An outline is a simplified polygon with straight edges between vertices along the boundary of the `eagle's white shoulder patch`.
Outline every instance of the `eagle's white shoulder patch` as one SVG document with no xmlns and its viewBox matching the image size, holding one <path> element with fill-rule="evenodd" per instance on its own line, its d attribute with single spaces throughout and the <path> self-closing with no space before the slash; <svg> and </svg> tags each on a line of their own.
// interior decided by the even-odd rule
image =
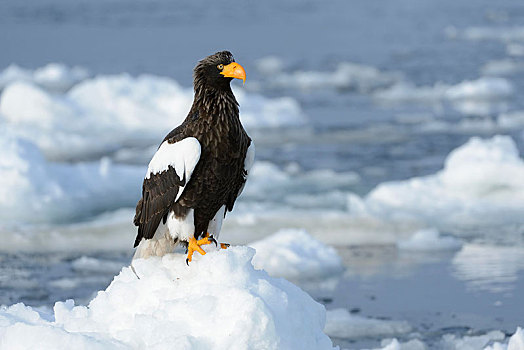
<svg viewBox="0 0 524 350">
<path fill-rule="evenodd" d="M 193 137 L 188 137 L 172 144 L 165 140 L 154 155 L 149 164 L 145 178 L 148 179 L 154 174 L 158 174 L 168 170 L 169 166 L 173 167 L 180 180 L 185 178 L 186 183 L 189 181 L 193 171 L 199 161 L 201 153 L 201 147 L 199 141 Z M 177 201 L 183 192 L 184 187 L 181 187 L 177 195 Z"/>
</svg>

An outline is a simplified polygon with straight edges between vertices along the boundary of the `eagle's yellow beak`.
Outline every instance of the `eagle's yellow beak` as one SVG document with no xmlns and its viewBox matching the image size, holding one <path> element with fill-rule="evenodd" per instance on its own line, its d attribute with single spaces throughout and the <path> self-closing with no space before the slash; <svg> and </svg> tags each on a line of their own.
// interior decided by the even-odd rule
<svg viewBox="0 0 524 350">
<path fill-rule="evenodd" d="M 233 62 L 228 65 L 224 66 L 223 70 L 219 73 L 227 77 L 234 78 L 243 80 L 243 83 L 245 83 L 246 77 L 246 73 L 243 67 L 239 64 L 235 62 Z"/>
</svg>

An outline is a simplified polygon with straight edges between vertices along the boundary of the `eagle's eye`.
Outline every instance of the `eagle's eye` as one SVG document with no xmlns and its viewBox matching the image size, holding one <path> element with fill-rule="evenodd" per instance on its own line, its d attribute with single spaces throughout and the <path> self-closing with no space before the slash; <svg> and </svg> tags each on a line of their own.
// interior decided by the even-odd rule
<svg viewBox="0 0 524 350">
<path fill-rule="evenodd" d="M 217 68 L 220 70 L 223 70 L 224 66 L 223 64 L 219 64 L 218 66 L 217 64 Z"/>
</svg>

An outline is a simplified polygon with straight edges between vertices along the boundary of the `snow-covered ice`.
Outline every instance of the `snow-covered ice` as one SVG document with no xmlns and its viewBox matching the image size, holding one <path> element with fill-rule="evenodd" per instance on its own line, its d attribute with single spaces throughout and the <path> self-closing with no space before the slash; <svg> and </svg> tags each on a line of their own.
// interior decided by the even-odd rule
<svg viewBox="0 0 524 350">
<path fill-rule="evenodd" d="M 50 63 L 45 66 L 35 69 L 36 70 L 25 69 L 13 64 L 4 69 L 0 74 L 0 91 L 12 82 L 19 81 L 31 82 L 53 92 L 65 92 L 73 86 L 83 80 L 88 78 L 90 75 L 87 69 L 80 67 L 69 67 L 60 63 Z"/>
<path fill-rule="evenodd" d="M 271 276 L 278 277 L 282 277 L 292 280 L 304 280 L 324 278 L 341 273 L 343 269 L 342 261 L 334 248 L 328 246 L 309 235 L 304 229 L 283 229 L 262 240 L 248 244 L 256 250 L 256 254 L 253 260 L 254 267 L 267 271 Z"/>
<path fill-rule="evenodd" d="M 0 97 L 0 123 L 14 134 L 32 139 L 41 149 L 48 159 L 63 160 L 91 157 L 119 149 L 124 146 L 157 144 L 167 132 L 181 123 L 189 111 L 193 97 L 192 88 L 184 88 L 172 79 L 149 75 L 134 77 L 128 74 L 110 75 L 100 75 L 93 78 L 80 80 L 67 91 L 59 92 L 50 90 L 51 83 L 42 83 L 46 79 L 50 81 L 54 74 L 60 76 L 60 71 L 53 73 L 53 65 L 46 68 L 35 71 L 35 75 L 41 76 L 40 80 L 24 78 L 22 73 L 13 73 L 14 67 L 4 71 L 6 85 Z M 302 126 L 306 124 L 306 119 L 298 103 L 293 98 L 285 97 L 271 99 L 234 88 L 235 94 L 240 104 L 242 122 L 247 129 L 294 126 Z M 61 83 L 67 78 L 57 78 Z"/>
<path fill-rule="evenodd" d="M 327 310 L 326 321 L 326 325 L 324 329 L 325 333 L 332 337 L 348 339 L 353 339 L 367 337 L 373 337 L 394 336 L 411 332 L 412 328 L 407 322 L 369 318 L 357 315 L 351 315 L 346 309 L 339 309 Z"/>
<path fill-rule="evenodd" d="M 434 228 L 430 228 L 417 231 L 408 239 L 397 242 L 397 247 L 402 250 L 415 251 L 431 251 L 454 250 L 459 250 L 462 246 L 461 241 L 456 238 L 449 236 L 442 236 L 438 230 Z"/>
<path fill-rule="evenodd" d="M 282 62 L 273 57 L 258 62 L 258 69 L 269 77 L 267 84 L 274 87 L 283 88 L 295 88 L 303 90 L 313 90 L 329 88 L 344 90 L 355 90 L 362 93 L 366 93 L 381 88 L 388 87 L 403 78 L 398 72 L 391 72 L 383 71 L 371 66 L 350 62 L 342 62 L 338 64 L 335 70 L 326 72 L 324 71 L 303 71 L 301 70 L 288 73 L 281 71 L 283 66 Z"/>
<path fill-rule="evenodd" d="M 104 158 L 99 161 L 74 164 L 62 163 L 54 163 L 46 161 L 37 146 L 27 140 L 15 136 L 0 128 L 0 148 L 2 152 L 0 159 L 0 216 L 4 224 L 22 221 L 23 223 L 58 222 L 70 219 L 89 216 L 99 212 L 117 207 L 122 204 L 133 205 L 138 196 L 144 168 L 140 167 L 114 164 L 108 159 Z"/>
<path fill-rule="evenodd" d="M 511 82 L 505 78 L 493 77 L 482 77 L 475 80 L 467 80 L 455 85 L 451 85 L 443 83 L 436 83 L 432 86 L 415 86 L 410 82 L 402 81 L 388 88 L 376 91 L 373 95 L 378 101 L 385 102 L 415 102 L 413 101 L 427 102 L 448 101 L 452 103 L 462 103 L 465 101 L 481 101 L 485 100 L 492 101 L 507 99 L 514 94 L 514 88 Z"/>
<path fill-rule="evenodd" d="M 155 349 L 289 349 L 333 349 L 331 341 L 323 332 L 325 320 L 325 309 L 304 292 L 286 280 L 270 278 L 266 272 L 255 269 L 251 263 L 255 250 L 245 247 L 233 247 L 226 250 L 213 251 L 204 256 L 195 257 L 190 267 L 186 266 L 184 256 L 175 254 L 164 257 L 133 261 L 139 280 L 130 267 L 125 267 L 105 291 L 100 291 L 88 306 L 75 306 L 73 301 L 57 302 L 54 307 L 54 314 L 40 314 L 29 307 L 19 304 L 0 308 L 0 349 L 32 349 L 36 348 L 71 349 L 136 349 L 140 348 Z"/>
<path fill-rule="evenodd" d="M 484 349 L 487 350 L 524 350 L 524 330 L 520 327 L 518 327 L 514 334 L 509 339 L 507 344 L 499 342 L 495 342 L 494 344 L 489 346 Z"/>
<path fill-rule="evenodd" d="M 355 195 L 350 195 L 349 206 L 352 215 L 379 217 L 384 220 L 416 220 L 438 228 L 448 225 L 492 224 L 511 222 L 523 222 L 524 198 L 524 162 L 520 157 L 515 143 L 510 136 L 495 136 L 489 139 L 472 138 L 465 144 L 452 151 L 446 159 L 444 169 L 432 175 L 400 181 L 382 183 L 374 189 L 363 199 Z"/>
<path fill-rule="evenodd" d="M 487 346 L 491 342 L 504 340 L 505 336 L 503 332 L 496 330 L 480 335 L 467 335 L 462 337 L 458 337 L 453 334 L 445 334 L 443 335 L 440 343 L 440 347 L 445 350 L 473 350 L 482 349 Z"/>
</svg>

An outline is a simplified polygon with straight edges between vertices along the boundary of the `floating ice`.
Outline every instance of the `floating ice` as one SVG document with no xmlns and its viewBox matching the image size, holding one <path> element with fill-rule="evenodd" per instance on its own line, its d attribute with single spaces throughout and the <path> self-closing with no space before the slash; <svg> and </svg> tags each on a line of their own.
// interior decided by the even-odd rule
<svg viewBox="0 0 524 350">
<path fill-rule="evenodd" d="M 447 334 L 443 335 L 440 344 L 440 348 L 447 350 L 475 350 L 482 349 L 492 341 L 497 341 L 502 340 L 506 337 L 501 331 L 491 331 L 491 332 L 481 335 L 458 337 L 452 334 Z"/>
<path fill-rule="evenodd" d="M 433 175 L 413 178 L 408 180 L 382 183 L 373 190 L 363 199 L 354 195 L 350 196 L 349 204 L 350 210 L 354 216 L 365 215 L 387 220 L 415 220 L 439 228 L 448 225 L 455 226 L 477 224 L 493 225 L 524 222 L 522 214 L 524 207 L 524 162 L 520 157 L 515 143 L 509 136 L 495 136 L 490 139 L 472 138 L 465 144 L 451 152 L 446 159 L 444 169 Z"/>
<path fill-rule="evenodd" d="M 60 164 L 50 163 L 45 160 L 37 147 L 29 141 L 14 136 L 0 129 L 0 147 L 2 154 L 0 162 L 0 218 L 3 223 L 15 223 L 21 221 L 25 223 L 53 222 L 88 216 L 101 211 L 114 208 L 124 204 L 133 205 L 139 195 L 140 184 L 143 176 L 143 167 L 120 165 L 115 165 L 109 160 L 105 158 L 98 162 L 93 162 L 74 164 Z"/>
<path fill-rule="evenodd" d="M 343 271 L 343 264 L 335 249 L 322 243 L 311 236 L 304 229 L 284 229 L 262 240 L 251 243 L 250 246 L 256 249 L 256 254 L 252 262 L 256 268 L 263 269 L 268 272 L 271 276 L 278 277 L 282 277 L 292 280 L 298 280 L 317 279 L 334 275 Z"/>
<path fill-rule="evenodd" d="M 57 63 L 51 63 L 43 67 L 33 70 L 25 69 L 13 64 L 0 72 L 0 91 L 10 83 L 17 81 L 33 82 L 44 88 L 54 92 L 65 92 L 73 86 L 83 80 L 89 77 L 89 72 L 85 69 L 81 67 L 69 67 L 63 64 Z"/>
<path fill-rule="evenodd" d="M 458 33 L 458 36 L 468 40 L 498 40 L 507 42 L 512 41 L 524 41 L 524 27 L 514 26 L 516 27 L 473 27 L 467 28 L 461 32 Z"/>
<path fill-rule="evenodd" d="M 464 81 L 455 85 L 450 85 L 442 83 L 437 83 L 433 86 L 416 86 L 408 82 L 401 82 L 386 89 L 375 92 L 373 96 L 379 101 L 384 102 L 411 102 L 415 101 L 424 102 L 428 102 L 449 101 L 453 103 L 463 103 L 466 101 L 480 101 L 487 100 L 494 101 L 508 98 L 514 93 L 514 89 L 511 83 L 507 79 L 495 77 L 483 77 L 476 80 Z"/>
<path fill-rule="evenodd" d="M 401 79 L 401 74 L 393 72 L 384 72 L 374 67 L 350 62 L 341 62 L 334 71 L 330 72 L 314 71 L 297 71 L 290 73 L 284 73 L 276 71 L 277 75 L 272 75 L 268 83 L 275 87 L 286 88 L 298 88 L 304 90 L 331 88 L 346 90 L 354 90 L 364 93 L 389 86 Z"/>
<path fill-rule="evenodd" d="M 48 159 L 67 160 L 95 156 L 130 145 L 138 146 L 158 144 L 164 135 L 183 121 L 189 110 L 194 96 L 191 88 L 183 88 L 172 79 L 148 75 L 133 77 L 127 74 L 99 76 L 81 81 L 65 93 L 49 92 L 52 84 L 63 83 L 71 73 L 66 73 L 57 66 L 51 65 L 34 73 L 36 78 L 27 79 L 22 77 L 23 74 L 12 69 L 5 73 L 6 86 L 0 97 L 0 111 L 6 126 L 12 133 L 32 139 L 42 150 Z M 300 107 L 296 101 L 290 98 L 269 98 L 235 89 L 236 96 L 241 106 L 241 117 L 247 129 L 305 125 L 306 121 Z"/>
<path fill-rule="evenodd" d="M 381 343 L 382 348 L 376 349 L 374 350 L 427 350 L 426 345 L 421 341 L 417 339 L 413 339 L 406 342 L 400 342 L 396 339 L 384 339 Z"/>
<path fill-rule="evenodd" d="M 251 263 L 255 251 L 245 247 L 233 247 L 227 250 L 213 251 L 204 256 L 195 257 L 190 267 L 186 266 L 184 256 L 174 254 L 145 260 L 137 260 L 133 263 L 140 280 L 129 267 L 124 268 L 105 291 L 101 291 L 87 306 L 74 306 L 74 301 L 56 302 L 53 315 L 43 317 L 29 307 L 20 304 L 0 308 L 0 349 L 32 349 L 37 348 L 74 349 L 136 349 L 140 348 L 155 349 L 316 349 L 333 349 L 331 341 L 323 332 L 325 316 L 325 308 L 287 280 L 270 278 L 265 271 L 255 270 Z"/>
<path fill-rule="evenodd" d="M 353 339 L 367 337 L 390 336 L 408 333 L 412 330 L 411 326 L 405 321 L 397 321 L 368 318 L 351 314 L 345 309 L 335 309 L 333 310 L 328 310 L 326 316 L 326 325 L 324 329 L 325 333 L 332 337 L 347 339 Z"/>
<path fill-rule="evenodd" d="M 518 72 L 524 71 L 524 62 L 520 62 L 510 59 L 499 60 L 491 61 L 485 64 L 481 69 L 482 74 L 487 75 L 509 75 Z"/>
<path fill-rule="evenodd" d="M 517 327 L 517 329 L 515 333 L 511 336 L 508 342 L 508 344 L 503 344 L 499 342 L 497 342 L 492 345 L 485 348 L 485 350 L 524 350 L 524 331 L 521 327 Z"/>
<path fill-rule="evenodd" d="M 437 229 L 433 228 L 429 228 L 415 232 L 412 237 L 406 240 L 401 240 L 397 243 L 397 247 L 402 250 L 417 251 L 430 251 L 453 250 L 459 250 L 462 246 L 461 241 L 453 237 L 443 237 Z"/>
</svg>

